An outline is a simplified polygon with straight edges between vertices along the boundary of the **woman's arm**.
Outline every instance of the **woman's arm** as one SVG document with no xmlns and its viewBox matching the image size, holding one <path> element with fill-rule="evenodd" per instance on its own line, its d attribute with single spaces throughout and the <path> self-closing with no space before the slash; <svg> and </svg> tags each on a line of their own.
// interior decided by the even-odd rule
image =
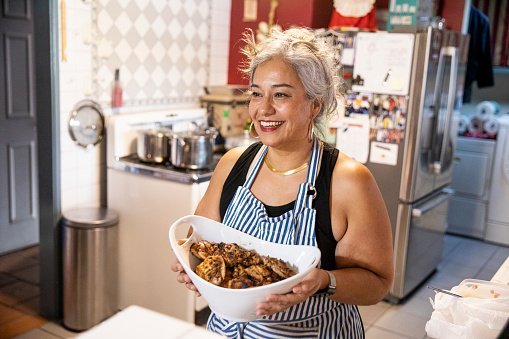
<svg viewBox="0 0 509 339">
<path fill-rule="evenodd" d="M 373 176 L 366 167 L 344 155 L 340 154 L 334 170 L 331 186 L 331 214 L 333 233 L 338 242 L 335 255 L 337 269 L 333 272 L 337 282 L 336 293 L 331 297 L 335 300 L 345 303 L 363 305 L 375 304 L 387 294 L 391 286 L 393 278 L 393 245 L 391 225 L 383 198 Z M 328 276 L 324 273 L 322 287 L 326 287 L 328 283 Z"/>
</svg>

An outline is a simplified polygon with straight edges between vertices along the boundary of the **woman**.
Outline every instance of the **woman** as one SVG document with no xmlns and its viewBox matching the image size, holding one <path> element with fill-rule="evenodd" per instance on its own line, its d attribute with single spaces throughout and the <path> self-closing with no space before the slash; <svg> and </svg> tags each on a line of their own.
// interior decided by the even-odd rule
<svg viewBox="0 0 509 339">
<path fill-rule="evenodd" d="M 393 279 L 391 226 L 383 200 L 373 177 L 365 167 L 333 148 L 325 146 L 315 135 L 316 127 L 337 108 L 338 85 L 337 70 L 333 60 L 334 54 L 307 29 L 294 28 L 284 31 L 273 31 L 267 39 L 257 45 L 251 34 L 246 34 L 244 54 L 248 57 L 251 95 L 249 110 L 254 134 L 262 141 L 246 148 L 233 149 L 223 156 L 214 173 L 207 191 L 197 208 L 196 214 L 210 218 L 265 240 L 288 244 L 302 244 L 318 246 L 322 254 L 321 264 L 287 294 L 270 296 L 256 308 L 260 319 L 249 323 L 236 323 L 223 319 L 212 313 L 207 324 L 208 329 L 229 337 L 279 337 L 364 338 L 364 330 L 357 306 L 377 303 L 386 295 Z M 179 273 L 177 279 L 190 289 L 197 290 L 177 262 L 172 269 Z"/>
</svg>

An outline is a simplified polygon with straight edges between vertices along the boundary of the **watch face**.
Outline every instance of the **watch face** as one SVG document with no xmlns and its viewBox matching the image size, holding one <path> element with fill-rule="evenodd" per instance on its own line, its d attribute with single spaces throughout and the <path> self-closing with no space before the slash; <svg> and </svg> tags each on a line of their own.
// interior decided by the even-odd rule
<svg viewBox="0 0 509 339">
<path fill-rule="evenodd" d="M 98 144 L 102 140 L 104 133 L 104 118 L 100 106 L 92 100 L 83 100 L 78 103 L 73 110 L 69 122 L 69 132 L 73 140 L 79 145 L 85 147 Z"/>
</svg>

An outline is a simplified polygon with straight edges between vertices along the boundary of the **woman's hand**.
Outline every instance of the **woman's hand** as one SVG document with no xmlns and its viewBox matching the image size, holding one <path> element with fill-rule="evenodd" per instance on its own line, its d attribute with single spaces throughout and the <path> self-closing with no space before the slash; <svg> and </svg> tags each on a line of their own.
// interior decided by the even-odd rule
<svg viewBox="0 0 509 339">
<path fill-rule="evenodd" d="M 171 270 L 178 273 L 177 278 L 177 282 L 185 284 L 186 288 L 187 288 L 192 291 L 196 292 L 197 296 L 201 295 L 194 284 L 192 282 L 190 278 L 185 272 L 183 267 L 180 263 L 179 261 L 175 261 L 171 266 Z"/>
<path fill-rule="evenodd" d="M 276 294 L 267 296 L 265 300 L 257 304 L 256 314 L 259 316 L 264 315 L 269 315 L 286 310 L 293 305 L 295 305 L 303 302 L 313 295 L 323 287 L 328 276 L 325 271 L 315 268 L 297 285 L 292 288 L 292 291 L 286 294 Z"/>
</svg>

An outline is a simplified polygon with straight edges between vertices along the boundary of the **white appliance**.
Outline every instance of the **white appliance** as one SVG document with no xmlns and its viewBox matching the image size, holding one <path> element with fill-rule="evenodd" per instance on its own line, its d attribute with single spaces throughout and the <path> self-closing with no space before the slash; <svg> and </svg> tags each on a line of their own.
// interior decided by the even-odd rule
<svg viewBox="0 0 509 339">
<path fill-rule="evenodd" d="M 499 118 L 499 123 L 500 127 L 497 136 L 497 143 L 495 153 L 492 173 L 488 212 L 485 240 L 491 241 L 504 244 L 509 244 L 509 210 L 508 206 L 509 196 L 509 114 Z"/>
<path fill-rule="evenodd" d="M 107 194 L 108 206 L 119 213 L 119 307 L 123 309 L 130 305 L 137 305 L 191 322 L 195 322 L 195 312 L 204 308 L 207 304 L 176 281 L 176 275 L 169 267 L 176 259 L 170 247 L 168 237 L 169 226 L 176 220 L 184 215 L 193 214 L 198 202 L 205 192 L 213 170 L 184 170 L 175 168 L 170 164 L 153 164 L 140 162 L 136 154 L 137 130 L 160 126 L 165 127 L 171 126 L 174 131 L 181 131 L 191 127 L 191 122 L 206 123 L 206 113 L 205 109 L 177 109 L 160 108 L 129 114 L 112 115 L 107 122 Z"/>
</svg>

